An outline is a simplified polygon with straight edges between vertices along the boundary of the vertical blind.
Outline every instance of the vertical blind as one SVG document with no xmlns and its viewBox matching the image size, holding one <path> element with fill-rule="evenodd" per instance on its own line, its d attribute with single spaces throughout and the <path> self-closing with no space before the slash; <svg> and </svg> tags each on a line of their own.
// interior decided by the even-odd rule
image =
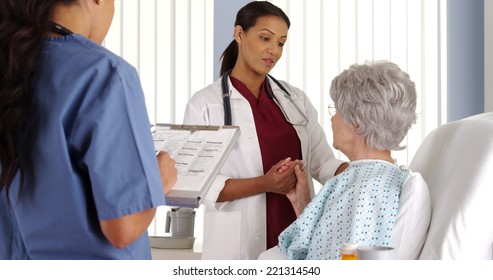
<svg viewBox="0 0 493 280">
<path fill-rule="evenodd" d="M 373 60 L 391 60 L 410 74 L 411 78 L 416 84 L 418 95 L 418 119 L 403 143 L 408 148 L 393 154 L 399 164 L 408 164 L 425 136 L 432 130 L 446 121 L 446 77 L 446 0 L 272 0 L 271 2 L 283 9 L 290 18 L 291 25 L 283 56 L 271 73 L 278 79 L 284 80 L 305 91 L 319 112 L 319 121 L 323 126 L 331 144 L 332 134 L 327 106 L 331 103 L 329 89 L 332 78 L 352 64 Z M 213 38 L 214 0 L 139 0 L 129 1 L 115 0 L 115 18 L 103 45 L 135 66 L 139 73 L 144 91 L 150 120 L 154 123 L 181 123 L 186 103 L 193 93 L 213 82 L 214 61 Z M 160 207 L 155 220 L 149 229 L 150 234 L 162 235 L 164 231 L 164 218 L 168 207 Z M 196 227 L 202 229 L 202 221 L 198 212 Z M 201 233 L 196 230 L 196 236 L 200 241 Z M 337 157 L 345 158 L 340 152 Z"/>
</svg>

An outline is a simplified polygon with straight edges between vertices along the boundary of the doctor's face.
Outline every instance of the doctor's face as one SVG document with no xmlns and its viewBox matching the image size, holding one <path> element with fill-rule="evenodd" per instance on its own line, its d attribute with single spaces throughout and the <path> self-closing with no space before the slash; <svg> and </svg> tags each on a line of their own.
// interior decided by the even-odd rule
<svg viewBox="0 0 493 280">
<path fill-rule="evenodd" d="M 288 26 L 284 20 L 275 16 L 266 16 L 258 18 L 256 25 L 244 32 L 240 25 L 235 27 L 235 38 L 238 44 L 239 51 L 238 52 L 237 64 L 260 75 L 264 75 L 268 74 L 282 56 L 283 48 L 287 40 Z"/>
</svg>

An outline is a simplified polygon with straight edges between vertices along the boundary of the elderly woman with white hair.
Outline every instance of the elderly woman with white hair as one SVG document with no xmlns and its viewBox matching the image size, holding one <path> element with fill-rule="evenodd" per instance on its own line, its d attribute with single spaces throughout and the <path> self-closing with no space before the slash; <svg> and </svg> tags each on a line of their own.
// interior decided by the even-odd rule
<svg viewBox="0 0 493 280">
<path fill-rule="evenodd" d="M 295 169 L 298 181 L 295 189 L 287 195 L 294 207 L 299 218 L 280 234 L 278 248 L 289 259 L 340 259 L 340 248 L 343 243 L 355 243 L 361 245 L 390 245 L 398 211 L 401 188 L 405 183 L 426 184 L 420 175 L 397 165 L 391 155 L 391 150 L 405 149 L 400 145 L 416 118 L 416 89 L 408 74 L 400 69 L 395 63 L 380 61 L 357 65 L 353 65 L 335 78 L 331 83 L 330 95 L 335 104 L 328 107 L 332 116 L 333 146 L 345 154 L 350 161 L 346 171 L 328 180 L 316 197 L 311 200 L 307 186 L 307 179 L 300 167 Z"/>
</svg>

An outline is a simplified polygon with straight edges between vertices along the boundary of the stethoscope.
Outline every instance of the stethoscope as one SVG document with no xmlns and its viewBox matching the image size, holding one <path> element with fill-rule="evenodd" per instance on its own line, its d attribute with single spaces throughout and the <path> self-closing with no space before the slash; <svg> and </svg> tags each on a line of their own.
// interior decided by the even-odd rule
<svg viewBox="0 0 493 280">
<path fill-rule="evenodd" d="M 293 125 L 307 125 L 308 119 L 298 106 L 293 101 L 290 94 L 280 82 L 270 75 L 268 73 L 265 79 L 264 86 L 266 92 L 269 98 L 273 99 L 277 104 L 281 110 L 285 117 L 287 121 Z M 284 96 L 288 99 L 295 109 L 299 116 L 298 120 L 292 121 L 285 112 L 283 106 L 280 105 L 277 99 L 273 93 L 268 83 L 268 78 L 268 77 L 277 84 L 278 87 L 284 92 Z M 229 89 L 228 78 L 232 70 L 228 70 L 222 77 L 221 86 L 222 84 L 222 92 L 224 112 L 224 125 L 232 125 L 232 116 L 231 109 L 230 94 L 231 94 Z"/>
</svg>

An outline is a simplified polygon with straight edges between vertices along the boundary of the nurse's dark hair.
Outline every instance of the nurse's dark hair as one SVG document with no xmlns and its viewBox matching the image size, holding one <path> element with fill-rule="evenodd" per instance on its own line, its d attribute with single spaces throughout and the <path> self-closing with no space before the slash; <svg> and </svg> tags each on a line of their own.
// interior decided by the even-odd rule
<svg viewBox="0 0 493 280">
<path fill-rule="evenodd" d="M 289 30 L 290 25 L 290 21 L 288 17 L 283 10 L 269 2 L 265 1 L 255 1 L 249 3 L 240 9 L 237 14 L 234 26 L 240 25 L 245 32 L 246 32 L 252 27 L 256 25 L 259 18 L 266 16 L 275 16 L 283 19 L 286 23 Z M 238 48 L 237 43 L 234 39 L 225 50 L 221 56 L 222 60 L 220 75 L 222 76 L 224 73 L 233 68 L 236 62 L 238 54 Z"/>
<path fill-rule="evenodd" d="M 52 12 L 55 4 L 72 5 L 80 0 L 0 0 L 0 107 L 0 192 L 4 189 L 7 196 L 11 183 L 19 171 L 22 182 L 24 165 L 21 161 L 20 152 L 22 148 L 20 144 L 20 132 L 30 108 L 32 101 L 31 81 L 37 66 L 40 55 L 43 48 L 44 39 L 49 31 Z"/>
</svg>

